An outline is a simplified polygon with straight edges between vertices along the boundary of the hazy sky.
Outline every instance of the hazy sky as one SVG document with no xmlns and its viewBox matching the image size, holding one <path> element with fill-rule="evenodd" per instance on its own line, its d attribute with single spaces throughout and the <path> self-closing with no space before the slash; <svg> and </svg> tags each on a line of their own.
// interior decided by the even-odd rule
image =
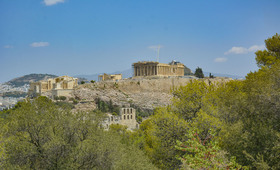
<svg viewBox="0 0 280 170">
<path fill-rule="evenodd" d="M 198 66 L 209 72 L 230 74 L 244 76 L 249 72 L 257 69 L 254 52 L 259 49 L 264 49 L 264 40 L 280 32 L 280 0 L 223 0 L 219 1 L 213 0 L 196 1 L 180 0 L 0 0 L 0 82 L 4 82 L 16 77 L 32 73 L 46 73 L 58 75 L 75 75 L 82 74 L 107 73 L 129 69 L 134 61 L 155 61 L 157 55 L 153 46 L 161 44 L 160 55 L 160 62 L 166 63 L 172 60 L 180 61 L 193 70 Z"/>
</svg>

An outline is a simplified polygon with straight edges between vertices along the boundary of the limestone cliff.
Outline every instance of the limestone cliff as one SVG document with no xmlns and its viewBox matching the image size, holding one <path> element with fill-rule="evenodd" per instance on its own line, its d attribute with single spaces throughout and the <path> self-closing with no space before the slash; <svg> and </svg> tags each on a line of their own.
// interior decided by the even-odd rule
<svg viewBox="0 0 280 170">
<path fill-rule="evenodd" d="M 75 89 L 73 93 L 73 97 L 80 99 L 85 105 L 91 103 L 92 107 L 90 108 L 95 108 L 95 101 L 99 98 L 103 101 L 108 102 L 111 100 L 114 105 L 128 107 L 132 105 L 145 110 L 153 110 L 155 107 L 167 105 L 171 103 L 172 94 L 171 92 L 174 88 L 185 85 L 190 82 L 194 78 L 171 77 L 173 78 L 144 79 L 128 79 L 117 81 L 107 81 L 92 83 L 84 84 Z M 230 79 L 219 78 L 215 78 L 210 80 L 212 83 L 224 81 L 229 81 Z M 207 81 L 209 82 L 209 79 L 200 79 L 203 81 Z M 81 103 L 78 107 L 82 108 Z"/>
</svg>

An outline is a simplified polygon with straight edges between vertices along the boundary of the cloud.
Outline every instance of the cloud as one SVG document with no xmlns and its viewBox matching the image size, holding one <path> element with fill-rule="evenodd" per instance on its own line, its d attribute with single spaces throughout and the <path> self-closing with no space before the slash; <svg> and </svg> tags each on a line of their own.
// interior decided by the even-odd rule
<svg viewBox="0 0 280 170">
<path fill-rule="evenodd" d="M 232 47 L 230 50 L 224 53 L 226 55 L 231 53 L 238 54 L 244 54 L 248 53 L 248 50 L 246 48 L 242 47 Z"/>
<path fill-rule="evenodd" d="M 44 0 L 43 3 L 47 6 L 56 5 L 54 4 L 60 3 L 64 3 L 65 0 Z"/>
<path fill-rule="evenodd" d="M 232 53 L 233 54 L 246 54 L 250 52 L 255 52 L 253 51 L 261 50 L 265 49 L 265 46 L 263 45 L 254 45 L 248 48 L 242 47 L 232 47 L 232 48 L 223 54 L 227 55 Z"/>
<path fill-rule="evenodd" d="M 250 52 L 254 52 L 258 50 L 263 50 L 266 48 L 264 47 L 266 46 L 262 45 L 257 46 L 259 45 L 255 45 L 251 46 L 248 50 Z"/>
<path fill-rule="evenodd" d="M 215 58 L 214 62 L 220 63 L 221 62 L 226 62 L 227 60 L 227 58 Z"/>
<path fill-rule="evenodd" d="M 47 42 L 35 42 L 29 45 L 32 47 L 44 47 L 49 46 L 49 43 Z"/>
<path fill-rule="evenodd" d="M 7 48 L 12 48 L 14 47 L 10 45 L 6 45 L 2 47 L 9 49 Z"/>
</svg>

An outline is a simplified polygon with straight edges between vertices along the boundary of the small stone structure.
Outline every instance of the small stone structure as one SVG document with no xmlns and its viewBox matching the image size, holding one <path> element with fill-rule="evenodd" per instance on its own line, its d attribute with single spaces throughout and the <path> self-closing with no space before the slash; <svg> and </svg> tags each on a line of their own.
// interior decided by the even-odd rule
<svg viewBox="0 0 280 170">
<path fill-rule="evenodd" d="M 111 124 L 117 124 L 124 125 L 128 127 L 128 130 L 138 129 L 139 127 L 139 125 L 136 120 L 136 110 L 133 108 L 121 108 L 120 111 L 120 117 L 118 114 L 118 116 L 110 114 L 108 114 L 108 116 L 102 124 L 105 130 L 108 130 Z"/>
<path fill-rule="evenodd" d="M 171 76 L 184 76 L 184 66 L 183 64 L 179 62 L 173 61 L 171 63 L 167 64 L 156 62 L 148 62 L 144 61 L 146 62 L 141 62 L 133 63 L 134 73 L 134 77 L 154 76 L 162 76 L 166 77 Z"/>
<path fill-rule="evenodd" d="M 41 95 L 42 95 L 47 92 L 51 92 L 53 98 L 56 96 L 70 96 L 70 95 L 74 88 L 78 86 L 78 79 L 76 78 L 71 77 L 67 76 L 60 76 L 62 77 L 53 78 L 36 82 L 31 82 L 30 85 L 29 94 L 32 95 L 36 94 L 37 93 Z"/>
<path fill-rule="evenodd" d="M 101 81 L 112 80 L 116 80 L 114 81 L 118 80 L 121 80 L 122 78 L 122 74 L 110 74 L 112 75 L 108 74 L 104 73 L 104 74 L 98 76 L 98 80 Z"/>
</svg>

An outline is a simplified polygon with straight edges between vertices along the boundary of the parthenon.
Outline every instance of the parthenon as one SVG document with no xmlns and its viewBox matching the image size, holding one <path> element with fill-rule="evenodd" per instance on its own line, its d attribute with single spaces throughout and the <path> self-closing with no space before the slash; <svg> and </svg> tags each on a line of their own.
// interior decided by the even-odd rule
<svg viewBox="0 0 280 170">
<path fill-rule="evenodd" d="M 133 63 L 134 73 L 134 77 L 145 76 L 184 76 L 184 66 L 183 64 L 179 62 L 173 61 L 171 63 L 167 64 L 156 62 L 149 62 L 143 61 L 145 62 L 141 62 Z"/>
</svg>

